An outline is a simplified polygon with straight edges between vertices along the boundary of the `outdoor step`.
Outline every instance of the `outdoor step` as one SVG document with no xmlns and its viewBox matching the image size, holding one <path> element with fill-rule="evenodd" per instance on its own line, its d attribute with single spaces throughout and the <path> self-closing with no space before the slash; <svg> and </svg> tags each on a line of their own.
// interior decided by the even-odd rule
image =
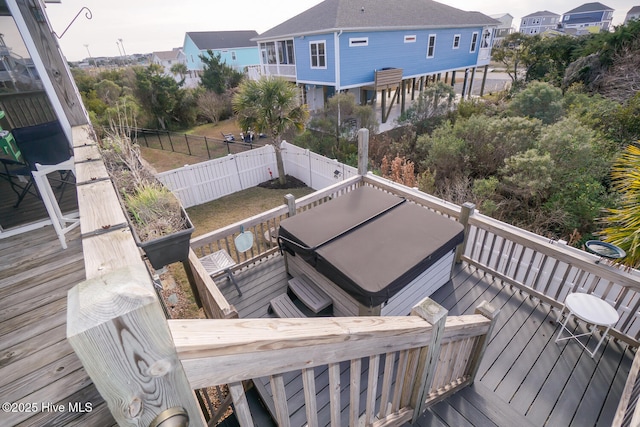
<svg viewBox="0 0 640 427">
<path fill-rule="evenodd" d="M 281 318 L 303 318 L 307 317 L 302 311 L 301 312 L 288 295 L 284 293 L 270 300 L 269 307 L 271 311 Z"/>
<path fill-rule="evenodd" d="M 299 299 L 303 303 L 316 314 L 333 304 L 332 300 L 321 288 L 305 275 L 300 275 L 289 280 L 288 283 L 290 289 Z"/>
</svg>

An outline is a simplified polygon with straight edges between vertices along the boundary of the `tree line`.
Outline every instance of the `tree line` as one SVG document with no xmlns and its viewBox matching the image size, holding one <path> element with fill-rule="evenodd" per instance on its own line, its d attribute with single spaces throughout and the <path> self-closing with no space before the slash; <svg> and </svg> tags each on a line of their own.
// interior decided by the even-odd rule
<svg viewBox="0 0 640 427">
<path fill-rule="evenodd" d="M 77 68 L 72 68 L 73 76 L 93 124 L 99 126 L 108 126 L 125 109 L 137 126 L 166 130 L 182 130 L 191 128 L 197 123 L 218 121 L 232 116 L 231 96 L 242 80 L 244 74 L 226 65 L 220 56 L 210 51 L 200 56 L 203 63 L 200 84 L 194 88 L 188 88 L 184 86 L 187 70 L 185 64 L 174 64 L 171 69 L 171 74 L 167 74 L 162 66 L 155 64 L 144 66 L 133 66 L 100 71 L 93 73 Z"/>
</svg>

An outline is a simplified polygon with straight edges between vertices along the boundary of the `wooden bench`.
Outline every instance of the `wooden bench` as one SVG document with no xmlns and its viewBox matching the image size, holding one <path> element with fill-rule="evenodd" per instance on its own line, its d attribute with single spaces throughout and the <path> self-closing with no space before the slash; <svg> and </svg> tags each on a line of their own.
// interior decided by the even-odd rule
<svg viewBox="0 0 640 427">
<path fill-rule="evenodd" d="M 288 295 L 284 293 L 270 300 L 269 307 L 269 312 L 275 313 L 278 317 L 283 318 L 303 318 L 308 317 L 301 311 L 300 311 Z"/>
<path fill-rule="evenodd" d="M 321 288 L 305 275 L 301 275 L 288 280 L 289 289 L 310 309 L 316 314 L 333 304 L 332 300 Z"/>
</svg>

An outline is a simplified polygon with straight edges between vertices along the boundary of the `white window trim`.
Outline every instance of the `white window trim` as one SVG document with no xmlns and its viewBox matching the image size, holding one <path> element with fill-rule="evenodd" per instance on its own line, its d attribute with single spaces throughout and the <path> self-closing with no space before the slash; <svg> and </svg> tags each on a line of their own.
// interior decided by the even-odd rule
<svg viewBox="0 0 640 427">
<path fill-rule="evenodd" d="M 460 46 L 461 36 L 460 34 L 455 34 L 453 40 L 452 49 L 459 49 Z M 456 38 L 457 40 L 457 46 L 456 43 Z"/>
<path fill-rule="evenodd" d="M 368 37 L 359 37 L 355 38 L 349 38 L 349 47 L 355 47 L 368 46 Z"/>
<path fill-rule="evenodd" d="M 326 40 L 314 40 L 309 42 L 310 65 L 310 69 L 327 69 L 327 45 Z M 312 61 L 313 57 L 312 52 L 312 48 L 311 48 L 313 44 L 317 45 L 322 44 L 324 45 L 324 66 L 313 66 L 313 62 Z"/>
<path fill-rule="evenodd" d="M 414 34 L 410 35 L 405 35 L 404 38 L 404 43 L 415 43 L 417 40 L 417 36 Z"/>
<path fill-rule="evenodd" d="M 436 42 L 436 34 L 429 34 L 428 38 L 427 47 L 427 51 L 426 58 L 434 58 L 435 54 Z M 432 51 L 430 56 L 429 52 L 430 51 L 430 49 Z M 430 43 L 433 41 L 433 44 Z"/>
<path fill-rule="evenodd" d="M 470 48 L 470 53 L 474 53 L 477 51 L 478 45 L 479 33 L 477 32 L 473 32 L 472 34 Z M 475 42 L 474 40 L 475 38 Z"/>
</svg>

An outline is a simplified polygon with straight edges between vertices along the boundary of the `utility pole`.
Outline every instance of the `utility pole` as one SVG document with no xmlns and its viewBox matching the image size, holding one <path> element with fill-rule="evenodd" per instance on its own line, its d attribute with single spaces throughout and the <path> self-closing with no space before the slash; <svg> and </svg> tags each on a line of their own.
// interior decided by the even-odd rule
<svg viewBox="0 0 640 427">
<path fill-rule="evenodd" d="M 89 64 L 91 64 L 91 60 L 93 60 L 94 64 L 95 65 L 93 66 L 97 68 L 97 64 L 95 60 L 94 61 L 89 50 L 89 46 L 88 44 L 84 44 L 85 47 L 89 56 Z"/>
<path fill-rule="evenodd" d="M 124 47 L 123 40 L 121 37 L 120 39 L 118 39 L 122 48 L 122 52 L 124 56 L 124 61 L 126 65 L 127 59 L 127 55 Z"/>
<path fill-rule="evenodd" d="M 120 64 L 123 65 L 122 52 L 121 47 L 120 49 L 120 44 L 117 40 L 116 43 L 116 44 L 118 48 L 120 61 Z"/>
</svg>

